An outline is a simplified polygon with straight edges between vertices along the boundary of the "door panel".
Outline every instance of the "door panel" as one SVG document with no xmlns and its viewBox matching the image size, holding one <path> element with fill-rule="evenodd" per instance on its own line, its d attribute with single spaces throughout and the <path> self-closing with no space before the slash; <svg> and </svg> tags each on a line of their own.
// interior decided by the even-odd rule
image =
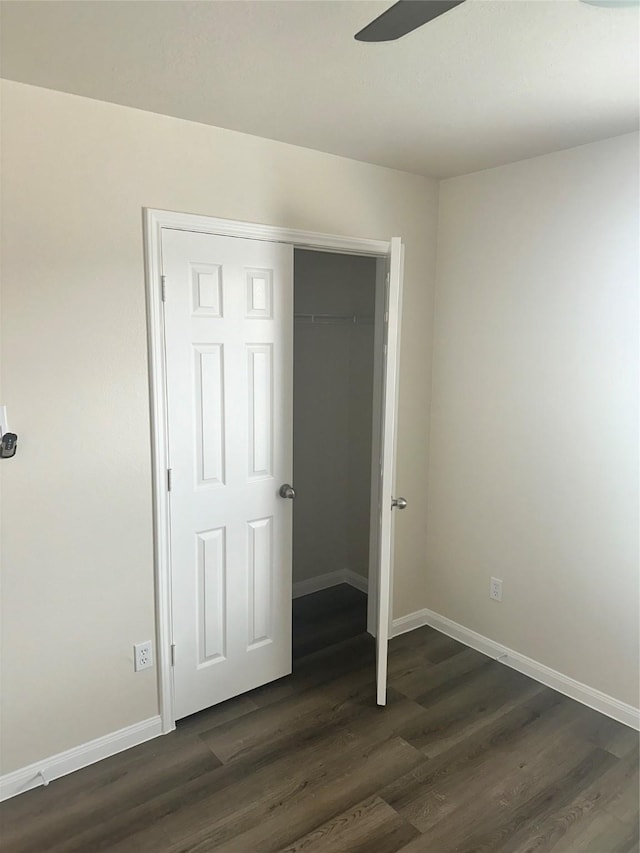
<svg viewBox="0 0 640 853">
<path fill-rule="evenodd" d="M 378 557 L 379 561 L 378 612 L 376 639 L 377 663 L 377 704 L 386 705 L 388 643 L 391 617 L 393 560 L 393 533 L 392 494 L 395 476 L 397 404 L 400 341 L 399 337 L 402 299 L 403 269 L 403 248 L 400 238 L 392 238 L 388 277 L 385 298 L 385 330 L 381 443 L 380 524 Z"/>
<path fill-rule="evenodd" d="M 167 229 L 162 230 L 162 265 L 166 283 L 165 330 L 169 449 L 171 474 L 170 515 L 175 714 L 176 720 L 291 672 L 291 566 L 292 502 L 278 497 L 279 485 L 292 481 L 293 251 L 291 245 Z"/>
</svg>

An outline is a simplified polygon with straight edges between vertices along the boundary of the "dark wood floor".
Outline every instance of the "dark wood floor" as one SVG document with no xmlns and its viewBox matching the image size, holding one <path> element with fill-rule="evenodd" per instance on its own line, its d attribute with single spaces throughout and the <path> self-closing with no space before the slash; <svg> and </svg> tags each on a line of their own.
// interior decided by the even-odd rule
<svg viewBox="0 0 640 853">
<path fill-rule="evenodd" d="M 419 853 L 474 852 L 630 853 L 638 850 L 638 734 L 425 627 L 391 642 L 389 705 L 383 710 L 374 704 L 374 644 L 362 630 L 362 611 L 351 629 L 345 614 L 353 604 L 340 603 L 333 593 L 318 596 L 338 614 L 334 626 L 311 628 L 314 617 L 310 600 L 297 603 L 297 658 L 293 675 L 181 722 L 176 731 L 4 803 L 0 808 L 3 850 L 18 853 L 118 851 L 122 853 L 167 853 L 217 851 L 241 853 Z M 324 649 L 316 646 L 338 640 Z"/>
<path fill-rule="evenodd" d="M 367 595 L 347 584 L 342 584 L 300 598 L 294 599 L 292 609 L 293 660 L 295 661 L 319 650 L 364 633 L 367 626 Z"/>
</svg>

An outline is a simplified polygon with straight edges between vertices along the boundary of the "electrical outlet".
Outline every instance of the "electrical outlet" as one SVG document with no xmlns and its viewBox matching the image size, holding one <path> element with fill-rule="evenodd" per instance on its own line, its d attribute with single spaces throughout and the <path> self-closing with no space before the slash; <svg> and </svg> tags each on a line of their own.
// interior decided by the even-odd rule
<svg viewBox="0 0 640 853">
<path fill-rule="evenodd" d="M 491 576 L 490 583 L 489 597 L 494 600 L 500 602 L 502 601 L 502 585 L 503 581 Z"/>
<path fill-rule="evenodd" d="M 138 672 L 138 671 L 153 667 L 153 662 L 152 641 L 145 641 L 145 642 L 134 645 L 134 671 Z"/>
</svg>

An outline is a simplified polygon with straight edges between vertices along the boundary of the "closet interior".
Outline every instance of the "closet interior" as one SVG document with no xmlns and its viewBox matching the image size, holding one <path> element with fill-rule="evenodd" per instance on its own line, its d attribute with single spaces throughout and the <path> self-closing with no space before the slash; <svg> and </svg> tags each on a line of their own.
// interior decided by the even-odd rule
<svg viewBox="0 0 640 853">
<path fill-rule="evenodd" d="M 376 258 L 298 249 L 294 252 L 294 481 L 296 493 L 293 524 L 293 653 L 295 659 L 366 631 L 371 497 Z"/>
</svg>

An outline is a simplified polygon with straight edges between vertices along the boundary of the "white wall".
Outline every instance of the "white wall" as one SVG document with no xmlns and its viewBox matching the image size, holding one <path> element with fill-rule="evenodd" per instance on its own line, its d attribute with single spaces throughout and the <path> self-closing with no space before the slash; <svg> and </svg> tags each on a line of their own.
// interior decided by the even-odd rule
<svg viewBox="0 0 640 853">
<path fill-rule="evenodd" d="M 154 635 L 150 446 L 142 230 L 142 207 L 147 206 L 383 240 L 400 234 L 406 242 L 406 272 L 400 400 L 398 479 L 412 506 L 397 523 L 395 616 L 423 606 L 428 412 L 437 192 L 435 181 L 263 139 L 6 81 L 2 86 L 3 229 L 2 284 L 3 402 L 8 403 L 12 426 L 20 437 L 18 455 L 1 466 L 3 485 L 2 524 L 3 610 L 2 773 L 155 715 L 157 708 L 155 672 L 133 673 L 131 644 Z"/>
<path fill-rule="evenodd" d="M 430 609 L 635 707 L 638 703 L 638 226 L 638 135 L 633 134 L 446 181 L 441 184 L 431 438 L 426 591 Z M 504 580 L 504 599 L 499 605 L 487 598 L 491 574 Z"/>
<path fill-rule="evenodd" d="M 295 313 L 354 315 L 371 318 L 370 324 L 318 324 L 296 323 L 294 355 L 294 477 L 297 494 L 294 510 L 294 582 L 348 568 L 366 577 L 368 573 L 373 379 L 373 347 L 376 271 L 376 259 L 328 253 L 295 250 Z"/>
</svg>

